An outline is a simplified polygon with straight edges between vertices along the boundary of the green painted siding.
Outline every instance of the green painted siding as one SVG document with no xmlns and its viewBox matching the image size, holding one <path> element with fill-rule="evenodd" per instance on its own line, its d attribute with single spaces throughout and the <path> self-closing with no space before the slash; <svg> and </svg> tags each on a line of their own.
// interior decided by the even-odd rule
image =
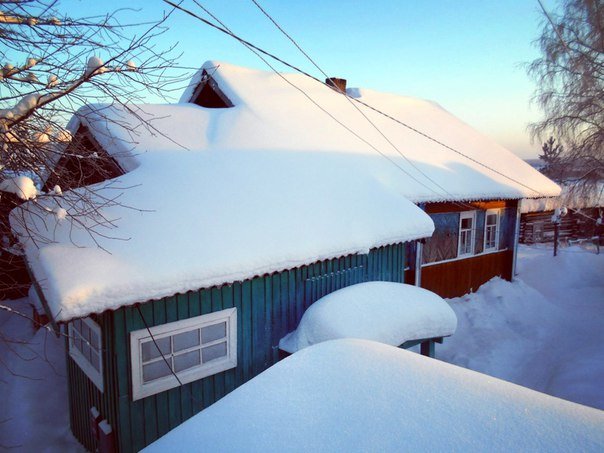
<svg viewBox="0 0 604 453">
<path fill-rule="evenodd" d="M 404 282 L 405 247 L 402 243 L 370 250 L 370 254 L 357 254 L 316 263 L 227 285 L 194 291 L 140 304 L 141 311 L 149 327 L 233 307 L 237 307 L 237 367 L 173 389 L 133 402 L 131 396 L 131 372 L 129 342 L 130 332 L 145 327 L 137 308 L 132 306 L 105 313 L 96 319 L 102 327 L 104 347 L 104 383 L 106 390 L 102 395 L 79 369 L 76 364 L 69 361 L 71 422 L 74 434 L 89 449 L 95 448 L 88 432 L 88 412 L 91 405 L 96 405 L 115 430 L 120 451 L 137 451 L 277 362 L 279 357 L 278 343 L 281 338 L 296 328 L 305 310 L 322 296 L 351 284 L 374 280 Z"/>
</svg>

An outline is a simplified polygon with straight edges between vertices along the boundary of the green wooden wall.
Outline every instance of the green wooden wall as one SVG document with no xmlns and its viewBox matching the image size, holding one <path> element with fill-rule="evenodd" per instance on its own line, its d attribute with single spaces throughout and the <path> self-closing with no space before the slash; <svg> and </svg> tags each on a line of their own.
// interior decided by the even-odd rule
<svg viewBox="0 0 604 453">
<path fill-rule="evenodd" d="M 129 344 L 129 332 L 145 328 L 138 309 L 132 306 L 105 313 L 95 318 L 102 326 L 104 349 L 104 378 L 105 392 L 101 394 L 74 363 L 69 360 L 70 404 L 72 429 L 77 438 L 89 449 L 94 449 L 94 442 L 88 433 L 88 414 L 90 406 L 95 405 L 116 431 L 120 451 L 137 451 L 155 440 L 275 363 L 279 360 L 278 342 L 281 338 L 296 328 L 305 310 L 314 302 L 326 294 L 352 284 L 375 280 L 404 282 L 405 247 L 402 243 L 373 249 L 367 254 L 350 255 L 226 285 L 193 291 L 138 305 L 148 325 L 153 326 L 233 307 L 237 307 L 237 367 L 173 389 L 133 402 L 131 396 L 131 372 Z"/>
</svg>

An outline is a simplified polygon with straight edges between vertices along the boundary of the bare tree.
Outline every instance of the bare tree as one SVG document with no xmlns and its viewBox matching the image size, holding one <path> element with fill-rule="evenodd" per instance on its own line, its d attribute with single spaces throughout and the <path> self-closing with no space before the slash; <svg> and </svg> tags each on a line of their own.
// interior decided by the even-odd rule
<svg viewBox="0 0 604 453">
<path fill-rule="evenodd" d="M 165 15 L 153 23 L 124 23 L 119 19 L 132 11 L 122 10 L 103 16 L 73 18 L 60 12 L 60 3 L 55 0 L 0 0 L 0 61 L 5 62 L 0 72 L 0 299 L 3 291 L 2 284 L 14 287 L 20 282 L 19 272 L 23 273 L 18 247 L 10 233 L 8 214 L 11 209 L 25 200 L 34 200 L 29 205 L 48 209 L 43 199 L 53 198 L 55 207 L 53 211 L 59 220 L 85 226 L 91 236 L 106 235 L 113 223 L 100 215 L 99 207 L 118 202 L 116 197 L 107 197 L 85 188 L 74 192 L 66 190 L 104 181 L 120 173 L 109 155 L 97 152 L 98 148 L 85 133 L 66 129 L 67 120 L 84 104 L 119 105 L 127 109 L 150 94 L 167 99 L 173 83 L 182 82 L 182 77 L 171 72 L 176 66 L 172 48 L 157 49 L 158 36 L 164 32 Z M 51 237 L 38 234 L 33 240 L 41 242 L 53 241 Z M 110 187 L 114 182 L 110 181 L 105 184 Z"/>
<path fill-rule="evenodd" d="M 544 119 L 531 125 L 533 137 L 541 139 L 550 135 L 555 135 L 564 146 L 564 150 L 559 157 L 564 168 L 573 168 L 572 180 L 591 183 L 604 175 L 604 3 L 599 0 L 564 0 L 560 14 L 550 13 L 543 8 L 544 17 L 542 33 L 538 41 L 542 56 L 529 64 L 528 72 L 538 84 L 535 99 L 544 112 Z"/>
</svg>

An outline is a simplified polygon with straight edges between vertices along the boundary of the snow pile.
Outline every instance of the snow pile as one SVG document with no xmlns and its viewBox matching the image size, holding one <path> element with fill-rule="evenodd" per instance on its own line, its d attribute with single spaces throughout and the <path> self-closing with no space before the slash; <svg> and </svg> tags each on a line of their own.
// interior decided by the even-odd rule
<svg viewBox="0 0 604 453">
<path fill-rule="evenodd" d="M 519 281 L 512 283 L 496 278 L 481 287 L 476 293 L 449 300 L 459 322 L 457 332 L 437 350 L 437 358 L 556 396 L 599 408 L 604 410 L 604 389 L 601 384 L 604 380 L 604 332 L 602 321 L 604 314 L 603 296 L 604 292 L 604 256 L 579 247 L 562 248 L 554 259 L 551 247 L 521 246 L 519 257 Z"/>
<path fill-rule="evenodd" d="M 442 298 L 430 291 L 410 285 L 388 282 L 367 282 L 350 286 L 326 295 L 310 306 L 304 314 L 297 329 L 282 339 L 279 344 L 281 349 L 291 353 L 320 342 L 343 338 L 352 338 L 372 340 L 395 346 L 399 346 L 407 341 L 453 335 L 457 322 L 455 314 Z"/>
<path fill-rule="evenodd" d="M 83 452 L 84 450 L 71 434 L 69 423 L 68 401 L 64 344 L 64 337 L 58 338 L 43 328 L 34 334 L 31 321 L 0 309 L 0 329 L 3 339 L 0 343 L 0 398 L 1 403 L 0 418 L 0 450 L 30 452 L 56 451 L 65 452 Z M 27 315 L 32 314 L 27 298 L 15 301 L 2 301 L 2 304 Z"/>
<path fill-rule="evenodd" d="M 17 119 L 24 115 L 37 106 L 40 95 L 38 94 L 30 94 L 25 96 L 11 109 L 4 109 L 0 111 L 0 118 L 11 119 Z"/>
<path fill-rule="evenodd" d="M 30 200 L 36 198 L 38 191 L 32 179 L 26 176 L 17 176 L 1 181 L 0 184 L 0 191 L 8 192 L 14 194 L 23 200 Z"/>
<path fill-rule="evenodd" d="M 325 342 L 296 353 L 272 367 L 167 434 L 144 450 L 148 452 L 197 451 L 201 444 L 206 451 L 318 451 L 372 451 L 389 452 L 412 451 L 584 451 L 599 451 L 604 443 L 604 412 L 551 397 L 508 383 L 390 346 L 364 340 L 347 339 Z"/>
<path fill-rule="evenodd" d="M 88 59 L 86 68 L 85 75 L 88 76 L 94 73 L 100 74 L 106 72 L 107 69 L 104 65 L 103 60 L 95 56 L 93 56 Z"/>
</svg>

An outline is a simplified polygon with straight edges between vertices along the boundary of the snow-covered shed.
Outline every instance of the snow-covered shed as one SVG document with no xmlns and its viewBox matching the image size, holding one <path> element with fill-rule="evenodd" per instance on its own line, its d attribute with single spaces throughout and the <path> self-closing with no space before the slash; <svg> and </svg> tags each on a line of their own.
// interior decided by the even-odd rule
<svg viewBox="0 0 604 453">
<path fill-rule="evenodd" d="M 440 342 L 455 332 L 457 324 L 456 315 L 446 301 L 434 293 L 419 287 L 401 283 L 375 281 L 355 284 L 330 293 L 318 300 L 306 310 L 297 329 L 283 337 L 279 343 L 280 349 L 289 354 L 321 342 L 345 338 L 365 339 L 405 348 L 409 348 L 419 344 L 421 354 L 435 357 L 435 342 Z"/>
<path fill-rule="evenodd" d="M 312 346 L 285 359 L 147 447 L 144 452 L 210 451 L 215 452 L 299 452 L 370 451 L 389 452 L 412 451 L 544 451 L 553 452 L 576 451 L 597 452 L 604 446 L 604 412 L 556 398 L 507 382 L 390 346 L 365 340 L 333 340 Z"/>
<path fill-rule="evenodd" d="M 107 173 L 118 177 L 73 191 L 92 191 L 101 202 L 97 217 L 77 218 L 69 208 L 69 192 L 39 202 L 27 212 L 13 212 L 13 228 L 20 235 L 39 296 L 54 322 L 68 324 L 71 425 L 76 437 L 90 450 L 99 445 L 88 423 L 91 407 L 110 429 L 120 451 L 138 450 L 278 361 L 278 341 L 297 327 L 305 310 L 324 295 L 351 284 L 369 281 L 415 282 L 442 294 L 449 291 L 441 278 L 466 292 L 488 278 L 511 270 L 516 200 L 536 193 L 502 175 L 514 175 L 515 181 L 529 181 L 539 195 L 557 194 L 558 186 L 432 102 L 360 89 L 348 89 L 348 98 L 326 85 L 298 75 L 280 75 L 208 61 L 193 79 L 178 105 L 88 106 L 80 110 L 70 124 L 75 139 L 91 145 L 90 157 L 108 155 Z M 414 242 L 453 222 L 455 258 L 426 269 L 417 255 Z M 356 101 L 365 102 L 466 154 L 459 154 Z M 459 269 L 457 257 L 473 264 Z M 477 250 L 483 232 L 487 246 Z"/>
</svg>

